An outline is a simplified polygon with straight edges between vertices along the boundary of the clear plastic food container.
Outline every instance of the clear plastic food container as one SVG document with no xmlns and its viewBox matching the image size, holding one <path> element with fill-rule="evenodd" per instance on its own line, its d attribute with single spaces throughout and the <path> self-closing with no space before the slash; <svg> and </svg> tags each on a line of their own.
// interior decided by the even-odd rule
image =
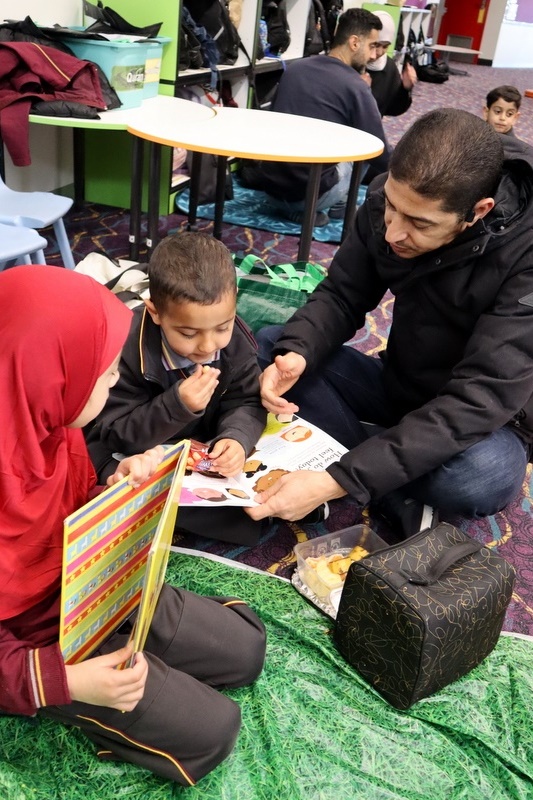
<svg viewBox="0 0 533 800">
<path fill-rule="evenodd" d="M 330 593 L 342 588 L 349 567 L 353 561 L 359 560 L 369 554 L 388 546 L 368 525 L 361 524 L 303 542 L 293 547 L 297 560 L 297 568 L 301 581 L 321 600 L 330 603 Z"/>
</svg>

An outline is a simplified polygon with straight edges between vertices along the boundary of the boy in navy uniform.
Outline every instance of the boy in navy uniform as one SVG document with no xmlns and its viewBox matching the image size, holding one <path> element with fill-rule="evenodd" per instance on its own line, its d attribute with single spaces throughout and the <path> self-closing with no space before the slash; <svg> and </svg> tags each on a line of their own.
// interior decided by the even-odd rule
<svg viewBox="0 0 533 800">
<path fill-rule="evenodd" d="M 134 320 L 119 363 L 120 378 L 111 392 L 106 406 L 87 435 L 90 454 L 101 482 L 116 470 L 116 454 L 129 455 L 159 444 L 192 438 L 209 443 L 213 471 L 227 477 L 239 474 L 265 426 L 266 412 L 261 404 L 255 340 L 247 327 L 236 315 L 236 279 L 233 261 L 227 248 L 213 237 L 200 233 L 182 233 L 165 238 L 155 249 L 149 265 L 150 299 L 134 311 Z M 196 520 L 201 509 L 190 509 Z M 218 510 L 216 520 L 223 522 Z M 180 510 L 180 524 L 185 516 Z"/>
</svg>

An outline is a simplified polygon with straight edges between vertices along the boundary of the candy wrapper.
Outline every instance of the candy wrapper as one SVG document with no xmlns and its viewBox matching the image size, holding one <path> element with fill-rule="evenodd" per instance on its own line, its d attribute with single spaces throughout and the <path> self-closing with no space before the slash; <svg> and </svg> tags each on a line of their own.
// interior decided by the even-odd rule
<svg viewBox="0 0 533 800">
<path fill-rule="evenodd" d="M 189 454 L 186 468 L 188 472 L 196 472 L 214 478 L 222 478 L 224 477 L 212 469 L 212 462 L 209 456 L 209 446 L 195 440 L 191 440 Z"/>
</svg>

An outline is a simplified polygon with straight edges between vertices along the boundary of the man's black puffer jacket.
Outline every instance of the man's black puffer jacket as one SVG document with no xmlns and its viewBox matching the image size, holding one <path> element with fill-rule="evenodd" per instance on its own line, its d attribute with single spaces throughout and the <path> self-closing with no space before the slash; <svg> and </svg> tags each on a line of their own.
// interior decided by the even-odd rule
<svg viewBox="0 0 533 800">
<path fill-rule="evenodd" d="M 336 254 L 328 276 L 286 326 L 274 353 L 295 351 L 307 359 L 307 372 L 319 369 L 323 360 L 364 325 L 366 313 L 376 308 L 388 288 L 395 296 L 393 319 L 384 359 L 384 381 L 395 414 L 387 431 L 356 447 L 327 469 L 337 482 L 363 505 L 431 470 L 503 426 L 511 425 L 526 442 L 533 442 L 533 305 L 523 302 L 533 291 L 533 165 L 526 160 L 507 160 L 493 211 L 446 246 L 410 260 L 398 258 L 385 243 L 383 178 L 357 214 L 354 230 Z"/>
</svg>

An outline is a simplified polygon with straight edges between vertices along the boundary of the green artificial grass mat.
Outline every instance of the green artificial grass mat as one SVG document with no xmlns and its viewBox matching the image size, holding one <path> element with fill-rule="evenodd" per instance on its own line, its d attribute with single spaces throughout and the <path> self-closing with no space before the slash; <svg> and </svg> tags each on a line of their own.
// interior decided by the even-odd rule
<svg viewBox="0 0 533 800">
<path fill-rule="evenodd" d="M 286 583 L 269 576 L 200 557 L 171 553 L 167 582 L 204 594 L 236 595 L 246 600 L 264 620 L 268 634 L 267 660 L 263 673 L 253 686 L 227 692 L 241 705 L 243 725 L 235 750 L 228 759 L 194 788 L 182 788 L 125 763 L 99 761 L 81 733 L 45 719 L 0 718 L 0 799 L 7 800 L 162 800 L 186 797 L 195 800 L 502 800 L 529 800 L 533 799 L 533 646 L 531 641 L 503 636 L 492 654 L 469 675 L 403 713 L 388 706 L 337 653 L 332 641 L 332 623 Z"/>
</svg>

